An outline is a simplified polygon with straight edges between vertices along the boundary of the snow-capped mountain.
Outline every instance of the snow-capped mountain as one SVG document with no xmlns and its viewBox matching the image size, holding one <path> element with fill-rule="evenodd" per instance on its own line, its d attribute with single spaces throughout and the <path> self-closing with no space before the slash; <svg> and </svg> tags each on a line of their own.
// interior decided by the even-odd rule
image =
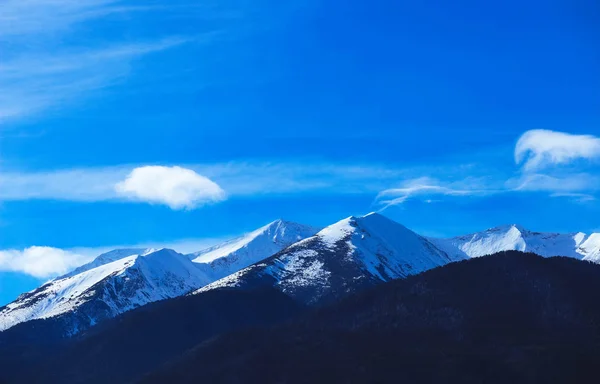
<svg viewBox="0 0 600 384">
<path fill-rule="evenodd" d="M 286 247 L 317 232 L 315 228 L 281 220 L 277 220 L 246 235 L 190 255 L 183 255 L 168 249 L 159 250 L 140 248 L 118 249 L 102 254 L 89 263 L 51 281 L 31 292 L 22 295 L 15 301 L 0 309 L 0 331 L 29 320 L 61 317 L 65 319 L 65 327 L 71 334 L 87 328 L 106 318 L 110 318 L 132 309 L 155 301 L 183 295 L 277 253 Z"/>
<path fill-rule="evenodd" d="M 485 231 L 448 239 L 429 239 L 436 245 L 447 252 L 456 256 L 480 257 L 502 251 L 513 250 L 535 253 L 543 257 L 564 256 L 593 261 L 600 261 L 600 234 L 569 233 L 569 234 L 533 232 L 518 225 L 507 225 L 489 229 Z"/>
<path fill-rule="evenodd" d="M 403 226 L 376 213 L 372 213 L 362 217 L 349 217 L 321 230 L 316 235 L 296 243 L 265 261 L 253 265 L 206 286 L 194 293 L 200 293 L 219 288 L 273 286 L 291 296 L 307 303 L 317 303 L 332 300 L 364 287 L 414 274 L 455 261 L 467 258 L 463 256 L 450 255 L 436 247 L 433 243 Z"/>
<path fill-rule="evenodd" d="M 169 249 L 119 249 L 98 256 L 95 260 L 49 282 L 37 289 L 22 295 L 15 301 L 0 309 L 0 331 L 34 319 L 59 319 L 66 335 L 76 333 L 108 318 L 155 301 L 176 297 L 191 292 L 203 292 L 217 288 L 271 286 L 306 303 L 326 302 L 371 285 L 419 273 L 451 262 L 508 250 L 533 252 L 543 256 L 566 256 L 600 263 L 600 233 L 588 235 L 581 233 L 562 234 L 533 232 L 516 225 L 504 226 L 473 234 L 449 239 L 425 238 L 378 214 L 372 213 L 362 217 L 349 217 L 319 231 L 314 227 L 278 220 L 243 236 L 189 255 L 183 255 Z"/>
<path fill-rule="evenodd" d="M 89 327 L 106 318 L 110 318 L 127 311 L 151 302 L 183 295 L 210 282 L 210 278 L 194 263 L 185 256 L 169 249 L 162 249 L 151 253 L 146 250 L 117 250 L 100 256 L 94 261 L 68 274 L 55 279 L 28 293 L 23 294 L 15 301 L 0 309 L 0 331 L 26 321 L 56 317 L 61 317 L 65 323 L 65 334 L 72 334 Z"/>
<path fill-rule="evenodd" d="M 150 248 L 124 248 L 122 249 L 116 249 L 102 254 L 96 257 L 95 259 L 88 263 L 76 268 L 68 273 L 64 275 L 57 278 L 58 279 L 69 277 L 76 275 L 81 273 L 98 267 L 124 258 L 129 256 L 146 255 L 157 250 Z"/>
<path fill-rule="evenodd" d="M 592 233 L 591 235 L 587 236 L 579 247 L 580 253 L 584 255 L 584 260 L 588 260 L 593 262 L 600 263 L 600 233 Z"/>
<path fill-rule="evenodd" d="M 205 270 L 213 280 L 218 280 L 277 253 L 290 245 L 317 233 L 319 229 L 309 226 L 282 220 L 276 220 L 248 234 L 198 252 L 188 255 L 196 263 L 206 264 Z"/>
</svg>

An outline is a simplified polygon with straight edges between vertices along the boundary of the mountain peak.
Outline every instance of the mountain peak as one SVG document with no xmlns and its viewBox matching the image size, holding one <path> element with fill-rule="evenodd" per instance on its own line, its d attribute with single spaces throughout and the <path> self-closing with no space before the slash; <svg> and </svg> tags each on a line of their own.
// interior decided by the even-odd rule
<svg viewBox="0 0 600 384">
<path fill-rule="evenodd" d="M 518 224 L 509 224 L 488 229 L 484 231 L 449 239 L 432 239 L 436 244 L 450 252 L 460 252 L 465 254 L 469 257 L 478 257 L 503 251 L 514 250 L 524 252 L 531 252 L 545 257 L 558 256 L 564 256 L 588 260 L 598 247 L 593 245 L 590 237 L 582 233 L 545 233 L 531 231 Z"/>
<path fill-rule="evenodd" d="M 83 265 L 64 275 L 57 277 L 55 280 L 63 279 L 77 275 L 84 272 L 131 256 L 144 255 L 156 251 L 151 248 L 120 248 L 101 254 L 88 263 Z"/>
<path fill-rule="evenodd" d="M 219 279 L 273 255 L 293 244 L 317 233 L 319 229 L 298 223 L 278 219 L 247 234 L 187 256 L 200 265 L 210 274 L 213 279 Z"/>
<path fill-rule="evenodd" d="M 403 227 L 398 223 L 391 220 L 384 216 L 374 212 L 372 212 L 363 216 L 350 216 L 330 225 L 318 232 L 318 235 L 327 242 L 336 241 L 350 234 L 358 227 L 365 229 L 378 230 L 389 226 L 396 227 Z"/>
<path fill-rule="evenodd" d="M 504 224 L 506 225 L 502 225 L 488 229 L 487 231 L 492 232 L 507 232 L 513 230 L 519 231 L 521 233 L 525 233 L 530 232 L 525 228 L 521 225 L 517 224 Z"/>
<path fill-rule="evenodd" d="M 152 249 L 148 252 L 142 253 L 140 256 L 148 257 L 153 256 L 153 257 L 162 256 L 173 256 L 175 255 L 180 256 L 184 256 L 172 249 L 168 248 L 160 248 L 158 249 Z"/>
<path fill-rule="evenodd" d="M 282 225 L 297 224 L 297 223 L 283 219 L 284 218 L 279 218 L 264 226 L 266 227 Z"/>
<path fill-rule="evenodd" d="M 404 227 L 403 225 L 393 220 L 392 220 L 385 216 L 375 212 L 372 212 L 362 216 L 354 219 L 358 222 L 363 223 L 370 225 L 395 226 L 399 226 Z"/>
<path fill-rule="evenodd" d="M 185 256 L 167 248 L 152 252 L 139 252 L 138 248 L 133 255 L 124 256 L 133 252 L 131 249 L 124 251 L 118 250 L 95 260 L 99 265 L 93 267 L 93 262 L 69 274 L 51 281 L 32 291 L 22 295 L 15 301 L 0 309 L 0 331 L 29 320 L 61 317 L 65 322 L 65 333 L 74 334 L 95 324 L 99 321 L 155 301 L 176 297 L 203 286 L 211 281 L 208 276 Z M 111 257 L 117 260 L 108 262 Z"/>
<path fill-rule="evenodd" d="M 265 284 L 270 285 L 290 295 L 308 303 L 316 303 L 347 294 L 353 290 L 397 278 L 405 277 L 453 261 L 448 255 L 426 239 L 409 230 L 405 227 L 379 214 L 371 214 L 359 217 L 350 216 L 323 229 L 313 236 L 294 244 L 261 263 L 255 264 L 199 290 L 198 293 L 225 287 L 241 287 Z"/>
</svg>

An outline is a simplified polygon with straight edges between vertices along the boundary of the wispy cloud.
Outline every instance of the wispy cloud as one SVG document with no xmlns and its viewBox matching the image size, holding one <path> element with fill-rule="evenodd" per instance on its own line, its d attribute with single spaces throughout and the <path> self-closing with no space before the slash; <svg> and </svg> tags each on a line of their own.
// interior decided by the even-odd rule
<svg viewBox="0 0 600 384">
<path fill-rule="evenodd" d="M 392 206 L 402 204 L 412 198 L 419 197 L 424 198 L 424 201 L 429 202 L 434 201 L 429 197 L 440 196 L 481 196 L 493 194 L 500 191 L 492 188 L 484 178 L 468 178 L 457 181 L 449 182 L 445 183 L 429 177 L 421 177 L 419 178 L 407 180 L 402 182 L 400 187 L 383 190 L 377 196 L 376 201 L 384 206 L 382 210 Z"/>
<path fill-rule="evenodd" d="M 6 39 L 31 35 L 42 35 L 46 37 L 58 32 L 64 33 L 76 24 L 116 12 L 122 12 L 124 8 L 120 4 L 120 0 L 88 0 L 84 1 L 72 0 L 5 0 L 2 4 L 2 13 L 0 13 L 0 38 Z"/>
<path fill-rule="evenodd" d="M 89 39 L 83 44 L 67 43 L 79 39 L 71 39 L 79 33 L 81 25 L 118 13 L 127 13 L 153 10 L 148 6 L 126 6 L 124 2 L 116 0 L 8 0 L 3 2 L 0 14 L 0 38 L 3 48 L 0 70 L 0 121 L 13 120 L 35 114 L 47 109 L 75 102 L 92 92 L 115 84 L 130 73 L 134 61 L 152 53 L 163 51 L 190 41 L 188 37 L 164 37 L 150 41 L 130 38 L 126 41 Z"/>
<path fill-rule="evenodd" d="M 72 102 L 92 91 L 101 89 L 112 85 L 129 74 L 132 62 L 145 55 L 171 48 L 186 42 L 184 38 L 169 38 L 157 42 L 117 45 L 106 48 L 96 48 L 76 51 L 49 53 L 43 52 L 29 53 L 5 60 L 0 66 L 0 87 L 3 91 L 0 97 L 0 120 L 13 119 L 29 115 L 60 104 Z"/>
<path fill-rule="evenodd" d="M 114 200 L 141 202 L 167 205 L 173 209 L 191 209 L 209 202 L 217 202 L 225 199 L 225 193 L 220 186 L 208 178 L 192 170 L 180 167 L 144 166 L 140 167 L 123 166 L 117 167 L 82 169 L 72 169 L 32 173 L 6 172 L 0 173 L 0 200 L 62 200 L 88 202 Z"/>
<path fill-rule="evenodd" d="M 217 181 L 229 194 L 238 196 L 261 195 L 271 195 L 297 193 L 306 193 L 314 191 L 325 191 L 334 193 L 345 194 L 376 193 L 387 186 L 393 181 L 401 177 L 408 177 L 422 170 L 409 168 L 397 168 L 376 164 L 362 164 L 332 163 L 309 161 L 298 161 L 250 162 L 234 162 L 192 166 L 196 171 Z"/>
<path fill-rule="evenodd" d="M 577 160 L 587 160 L 600 159 L 600 138 L 590 135 L 578 135 L 548 130 L 531 130 L 526 132 L 521 136 L 516 145 L 514 154 L 516 163 L 523 164 L 524 171 L 535 171 L 541 169 L 555 166 L 568 164 Z"/>
<path fill-rule="evenodd" d="M 596 197 L 590 194 L 582 193 L 554 193 L 549 196 L 553 197 L 556 197 L 561 198 L 559 197 L 567 198 L 571 200 L 579 203 L 583 203 L 592 202 L 597 200 Z"/>
<path fill-rule="evenodd" d="M 140 175 L 135 169 L 163 170 L 163 168 L 145 168 L 139 165 L 127 165 L 112 167 L 52 170 L 44 172 L 5 171 L 0 173 L 0 200 L 26 200 L 35 199 L 66 200 L 88 202 L 110 200 L 128 200 L 141 201 L 140 196 L 134 194 L 148 193 L 149 186 L 158 188 L 158 183 L 165 182 L 156 193 L 166 202 L 171 189 L 177 186 L 181 187 L 186 195 L 190 193 L 189 181 L 193 185 L 205 186 L 204 178 L 214 183 L 229 196 L 253 196 L 321 192 L 343 194 L 377 193 L 399 178 L 409 177 L 417 171 L 410 169 L 397 169 L 374 165 L 319 163 L 315 162 L 272 162 L 232 162 L 226 163 L 181 165 L 179 169 L 184 168 L 194 173 L 184 175 L 185 183 L 181 184 L 182 179 L 173 176 L 169 170 L 166 175 L 153 173 Z M 211 196 L 219 195 L 213 185 Z M 177 168 L 167 167 L 172 170 Z"/>
<path fill-rule="evenodd" d="M 115 185 L 126 177 L 133 167 L 109 167 L 107 168 L 75 169 L 60 170 L 45 172 L 0 172 L 0 200 L 25 200 L 38 199 L 84 201 L 98 201 L 116 199 Z"/>
<path fill-rule="evenodd" d="M 600 138 L 590 135 L 574 135 L 566 133 L 544 130 L 530 130 L 522 135 L 515 146 L 514 155 L 518 167 L 504 179 L 502 174 L 492 172 L 488 177 L 466 177 L 462 174 L 454 175 L 455 177 L 445 181 L 429 177 L 421 177 L 405 179 L 397 182 L 398 187 L 384 190 L 379 193 L 375 201 L 385 209 L 394 205 L 400 205 L 411 199 L 418 198 L 424 201 L 430 201 L 432 197 L 449 196 L 482 196 L 511 193 L 545 193 L 553 197 L 564 197 L 579 202 L 595 201 L 595 195 L 600 189 L 600 178 L 596 176 L 598 169 L 591 163 L 573 168 L 572 163 L 579 160 L 588 160 L 600 159 Z M 588 172 L 583 172 L 587 168 Z"/>
<path fill-rule="evenodd" d="M 600 189 L 600 179 L 596 176 L 585 173 L 556 175 L 540 174 L 525 174 L 515 178 L 509 179 L 506 184 L 507 188 L 512 191 L 541 191 L 557 193 L 563 193 L 589 191 L 594 191 Z"/>
<path fill-rule="evenodd" d="M 370 194 L 377 197 L 375 202 L 384 206 L 399 205 L 411 199 L 437 200 L 444 196 L 462 197 L 494 195 L 504 193 L 588 194 L 593 197 L 600 187 L 600 181 L 594 172 L 576 172 L 572 170 L 546 169 L 546 173 L 524 172 L 517 167 L 512 171 L 474 164 L 464 165 L 448 164 L 437 166 L 414 166 L 405 168 L 375 164 L 358 164 L 299 161 L 253 161 L 204 164 L 183 164 L 179 166 L 216 184 L 222 191 L 204 195 L 202 188 L 195 191 L 186 190 L 189 186 L 180 185 L 186 198 L 171 200 L 176 179 L 164 178 L 166 184 L 154 192 L 147 186 L 158 187 L 153 181 L 164 179 L 150 176 L 138 184 L 133 182 L 137 177 L 124 184 L 133 170 L 146 165 L 128 165 L 108 167 L 51 170 L 44 172 L 0 172 L 0 200 L 50 199 L 80 201 L 131 200 L 166 204 L 174 208 L 202 206 L 202 201 L 220 201 L 226 192 L 228 197 L 238 197 L 320 193 L 327 194 Z M 190 196 L 200 196 L 196 205 Z M 141 196 L 152 191 L 152 196 Z"/>
</svg>

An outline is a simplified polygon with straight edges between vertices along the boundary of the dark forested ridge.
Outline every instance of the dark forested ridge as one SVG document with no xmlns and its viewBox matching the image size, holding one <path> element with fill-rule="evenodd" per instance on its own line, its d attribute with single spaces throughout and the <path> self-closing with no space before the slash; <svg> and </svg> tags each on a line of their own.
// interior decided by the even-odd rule
<svg viewBox="0 0 600 384">
<path fill-rule="evenodd" d="M 596 377 L 600 354 L 600 266 L 567 258 L 544 259 L 535 255 L 516 252 L 505 253 L 453 264 L 402 280 L 391 282 L 318 311 L 291 324 L 260 330 L 249 330 L 223 335 L 201 344 L 143 379 L 142 383 L 184 382 L 265 383 L 299 383 L 332 382 L 356 383 L 435 382 L 458 382 L 462 383 L 551 382 L 563 383 L 586 382 Z"/>
<path fill-rule="evenodd" d="M 144 373 L 154 369 L 162 363 L 177 356 L 198 343 L 215 335 L 242 328 L 283 322 L 302 311 L 304 307 L 274 289 L 267 290 L 241 291 L 228 290 L 213 291 L 200 295 L 180 297 L 147 305 L 109 320 L 70 340 L 40 345 L 32 344 L 17 344 L 14 336 L 7 332 L 6 336 L 12 344 L 5 344 L 5 348 L 0 349 L 0 382 L 31 383 L 114 383 L 128 382 Z M 15 350 L 19 350 L 19 356 L 11 357 Z"/>
<path fill-rule="evenodd" d="M 600 358 L 600 265 L 567 258 L 546 258 L 518 252 L 504 253 L 451 264 L 405 279 L 389 282 L 352 295 L 333 304 L 310 310 L 279 291 L 272 289 L 254 289 L 216 290 L 147 305 L 107 321 L 66 342 L 47 341 L 42 345 L 34 345 L 31 338 L 19 344 L 18 334 L 0 333 L 0 382 L 19 383 L 279 383 L 394 383 L 398 382 L 425 383 L 587 382 L 595 376 Z"/>
</svg>

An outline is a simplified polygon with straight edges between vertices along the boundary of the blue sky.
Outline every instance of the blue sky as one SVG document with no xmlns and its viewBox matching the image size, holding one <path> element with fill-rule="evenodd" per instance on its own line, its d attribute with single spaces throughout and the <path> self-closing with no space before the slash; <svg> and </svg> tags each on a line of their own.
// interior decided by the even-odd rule
<svg viewBox="0 0 600 384">
<path fill-rule="evenodd" d="M 590 1 L 479 2 L 409 1 L 193 1 L 62 0 L 58 2 L 6 0 L 0 24 L 0 210 L 0 304 L 110 247 L 129 245 L 167 245 L 186 252 L 253 229 L 279 217 L 321 226 L 350 215 L 377 210 L 421 233 L 434 236 L 451 236 L 515 222 L 537 231 L 600 231 L 600 65 L 598 5 Z"/>
</svg>

